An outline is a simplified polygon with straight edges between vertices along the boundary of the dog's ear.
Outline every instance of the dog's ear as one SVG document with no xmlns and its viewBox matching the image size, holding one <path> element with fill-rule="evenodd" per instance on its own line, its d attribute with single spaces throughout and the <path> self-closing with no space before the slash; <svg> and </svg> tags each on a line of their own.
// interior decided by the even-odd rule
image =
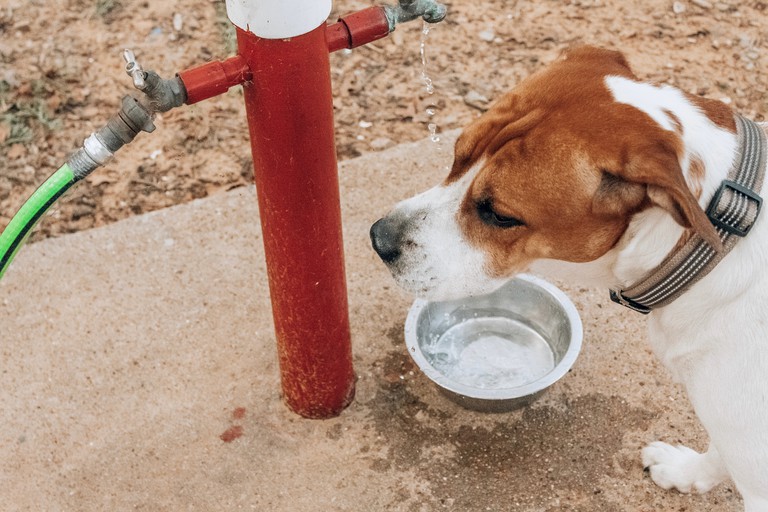
<svg viewBox="0 0 768 512">
<path fill-rule="evenodd" d="M 662 143 L 650 148 L 637 151 L 619 171 L 603 171 L 603 176 L 594 199 L 594 207 L 597 212 L 609 214 L 630 214 L 640 210 L 644 205 L 649 204 L 662 208 L 680 225 L 695 232 L 717 251 L 722 250 L 722 243 L 716 230 L 690 190 L 686 182 L 675 151 Z"/>
<path fill-rule="evenodd" d="M 508 93 L 496 101 L 495 108 L 468 125 L 459 136 L 454 147 L 454 160 L 451 171 L 446 179 L 446 183 L 450 183 L 460 178 L 467 169 L 485 152 L 492 137 L 505 123 L 510 112 L 514 112 L 514 106 L 517 101 L 517 96 L 513 93 Z"/>
<path fill-rule="evenodd" d="M 504 144 L 526 132 L 542 118 L 544 112 L 540 109 L 534 109 L 524 114 L 519 113 L 515 106 L 518 101 L 518 96 L 514 94 L 507 94 L 498 100 L 494 107 L 494 111 L 478 119 L 467 127 L 459 137 L 455 145 L 454 162 L 450 173 L 446 180 L 446 184 L 454 181 L 464 173 L 470 165 L 477 161 L 484 154 L 495 154 Z"/>
<path fill-rule="evenodd" d="M 615 216 L 624 215 L 630 215 L 640 210 L 647 197 L 647 187 L 641 184 L 630 182 L 620 177 L 618 173 L 603 169 L 599 186 L 593 198 L 592 209 L 594 213 L 601 215 Z"/>
</svg>

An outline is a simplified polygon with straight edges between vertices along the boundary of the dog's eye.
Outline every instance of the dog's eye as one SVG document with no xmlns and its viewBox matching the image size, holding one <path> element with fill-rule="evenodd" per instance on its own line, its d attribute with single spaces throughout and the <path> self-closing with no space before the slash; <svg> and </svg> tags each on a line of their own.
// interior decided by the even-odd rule
<svg viewBox="0 0 768 512">
<path fill-rule="evenodd" d="M 514 217 L 505 216 L 498 213 L 494 210 L 490 200 L 482 200 L 477 205 L 477 209 L 480 219 L 485 223 L 489 225 L 504 228 L 509 228 L 524 225 L 523 221 Z"/>
</svg>

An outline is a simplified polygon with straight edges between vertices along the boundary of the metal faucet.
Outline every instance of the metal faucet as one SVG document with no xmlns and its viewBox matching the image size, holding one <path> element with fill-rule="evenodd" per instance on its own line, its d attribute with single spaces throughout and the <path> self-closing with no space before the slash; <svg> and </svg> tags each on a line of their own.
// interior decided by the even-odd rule
<svg viewBox="0 0 768 512">
<path fill-rule="evenodd" d="M 394 30 L 397 24 L 410 21 L 421 16 L 427 23 L 436 23 L 441 21 L 445 18 L 447 11 L 446 6 L 433 0 L 399 0 L 398 6 L 383 6 L 389 23 L 389 27 L 390 31 Z"/>
<path fill-rule="evenodd" d="M 155 71 L 145 71 L 136 60 L 134 53 L 130 50 L 125 50 L 122 55 L 126 63 L 125 71 L 132 79 L 134 87 L 144 93 L 139 99 L 127 94 L 122 98 L 120 110 L 110 118 L 106 125 L 90 135 L 83 144 L 69 159 L 68 163 L 75 179 L 80 180 L 105 163 L 121 148 L 132 141 L 142 131 L 150 133 L 155 130 L 153 119 L 156 114 L 181 105 L 186 101 L 186 90 L 180 78 L 162 79 Z"/>
<path fill-rule="evenodd" d="M 125 71 L 132 79 L 134 87 L 146 95 L 138 100 L 153 115 L 158 112 L 165 112 L 175 107 L 181 106 L 186 100 L 186 92 L 183 84 L 178 76 L 170 79 L 163 79 L 155 71 L 145 71 L 137 61 L 132 50 L 126 49 L 123 53 L 123 58 L 126 62 Z"/>
</svg>

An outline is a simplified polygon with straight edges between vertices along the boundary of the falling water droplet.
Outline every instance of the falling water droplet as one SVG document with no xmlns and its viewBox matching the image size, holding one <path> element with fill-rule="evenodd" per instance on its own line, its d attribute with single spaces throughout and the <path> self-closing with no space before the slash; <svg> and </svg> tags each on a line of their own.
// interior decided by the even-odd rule
<svg viewBox="0 0 768 512">
<path fill-rule="evenodd" d="M 428 64 L 426 52 L 426 43 L 430 28 L 428 23 L 424 20 L 421 34 L 420 47 L 420 54 L 422 67 L 421 72 L 422 79 L 426 87 L 428 94 L 434 94 L 434 85 L 427 73 L 427 64 Z"/>
<path fill-rule="evenodd" d="M 430 96 L 434 94 L 435 90 L 433 81 L 427 72 L 428 64 L 426 49 L 426 43 L 430 30 L 430 25 L 424 20 L 422 27 L 420 45 L 421 69 L 421 77 L 427 92 Z M 428 128 L 431 140 L 436 143 L 440 141 L 440 137 L 437 133 L 438 126 L 433 120 L 438 108 L 432 103 L 426 109 L 426 113 L 428 117 Z"/>
<path fill-rule="evenodd" d="M 440 137 L 437 133 L 437 125 L 434 123 L 429 123 L 428 126 L 429 131 L 430 135 L 430 139 L 434 142 L 438 142 L 440 141 Z"/>
</svg>

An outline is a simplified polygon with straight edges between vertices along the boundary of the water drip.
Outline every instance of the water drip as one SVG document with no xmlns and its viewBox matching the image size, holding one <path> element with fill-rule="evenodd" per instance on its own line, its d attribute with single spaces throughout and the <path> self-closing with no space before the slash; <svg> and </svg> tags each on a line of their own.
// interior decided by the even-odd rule
<svg viewBox="0 0 768 512">
<path fill-rule="evenodd" d="M 426 50 L 426 43 L 430 30 L 430 26 L 425 20 L 422 27 L 420 43 L 421 71 L 421 75 L 422 81 L 429 96 L 434 95 L 435 90 L 433 81 L 428 73 L 428 62 Z M 440 143 L 440 137 L 437 132 L 438 126 L 433 120 L 438 108 L 434 103 L 430 102 L 426 109 L 426 113 L 428 117 L 428 128 L 431 140 L 436 143 Z"/>
<path fill-rule="evenodd" d="M 427 69 L 428 59 L 427 61 L 426 46 L 426 42 L 431 28 L 427 22 L 423 22 L 423 27 L 421 32 L 420 47 L 420 54 L 422 67 L 421 72 L 422 80 L 424 83 L 428 94 L 434 94 L 434 87 L 432 79 L 428 76 Z"/>
</svg>

